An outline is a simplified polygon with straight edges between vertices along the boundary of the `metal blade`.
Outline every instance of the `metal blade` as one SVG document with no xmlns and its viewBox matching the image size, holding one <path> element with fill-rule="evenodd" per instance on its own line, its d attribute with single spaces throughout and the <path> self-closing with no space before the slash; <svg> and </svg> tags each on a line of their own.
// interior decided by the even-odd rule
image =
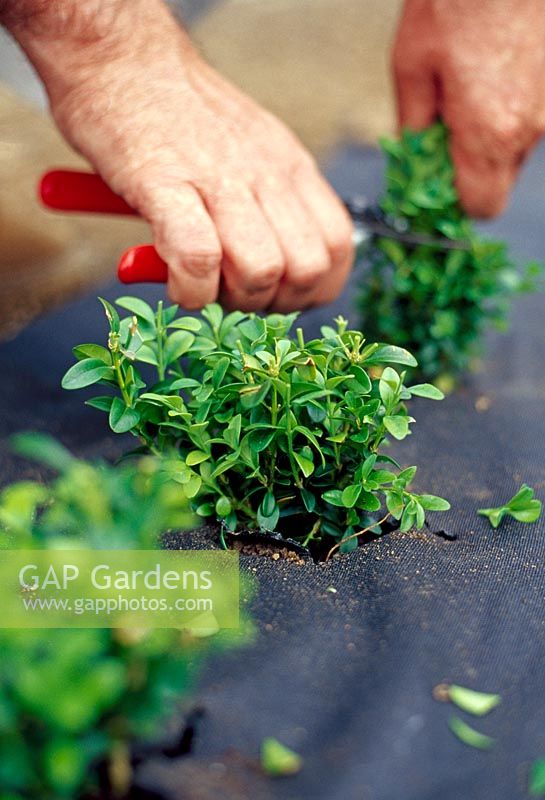
<svg viewBox="0 0 545 800">
<path fill-rule="evenodd" d="M 458 250 L 469 251 L 471 247 L 470 241 L 450 239 L 445 236 L 434 236 L 423 233 L 416 233 L 406 230 L 408 223 L 403 219 L 390 220 L 384 216 L 378 207 L 369 205 L 365 198 L 357 197 L 345 201 L 345 205 L 355 224 L 355 242 L 361 244 L 372 238 L 379 237 L 390 238 L 410 246 L 427 246 L 443 250 Z"/>
</svg>

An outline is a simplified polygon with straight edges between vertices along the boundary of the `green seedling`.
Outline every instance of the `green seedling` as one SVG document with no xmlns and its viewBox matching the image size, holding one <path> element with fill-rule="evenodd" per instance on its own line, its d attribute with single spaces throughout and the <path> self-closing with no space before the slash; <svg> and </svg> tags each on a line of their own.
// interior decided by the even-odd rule
<svg viewBox="0 0 545 800">
<path fill-rule="evenodd" d="M 496 508 L 479 509 L 477 513 L 488 518 L 493 528 L 497 529 L 507 515 L 520 522 L 529 523 L 535 522 L 540 516 L 542 508 L 542 502 L 534 497 L 534 490 L 525 484 L 523 484 L 515 496 L 504 505 Z"/>
<path fill-rule="evenodd" d="M 303 763 L 301 756 L 288 748 L 276 739 L 270 737 L 263 740 L 261 747 L 261 765 L 264 772 L 271 777 L 279 777 L 293 775 L 300 771 Z"/>
<path fill-rule="evenodd" d="M 440 399 L 443 395 L 431 384 L 406 385 L 404 368 L 417 366 L 414 357 L 404 348 L 367 341 L 360 331 L 350 330 L 345 319 L 338 318 L 334 327 L 323 327 L 321 337 L 307 341 L 301 329 L 289 334 L 297 314 L 260 316 L 238 312 L 225 315 L 217 304 L 206 306 L 200 318 L 177 316 L 177 306 L 152 308 L 140 299 L 125 297 L 116 302 L 130 314 L 121 320 L 115 307 L 103 300 L 110 327 L 107 347 L 89 343 L 73 349 L 78 362 L 67 371 L 62 384 L 67 389 L 76 389 L 102 383 L 109 392 L 87 402 L 108 414 L 111 430 L 132 433 L 140 440 L 141 450 L 168 457 L 170 474 L 192 500 L 192 506 L 201 518 L 218 518 L 232 531 L 242 526 L 286 533 L 306 545 L 325 541 L 346 551 L 356 547 L 359 533 L 372 528 L 380 534 L 374 514 L 381 512 L 398 520 L 401 530 L 424 526 L 426 512 L 449 509 L 448 502 L 431 494 L 416 494 L 409 489 L 417 467 L 403 468 L 383 450 L 389 437 L 400 441 L 409 435 L 414 420 L 405 406 L 412 396 Z"/>
<path fill-rule="evenodd" d="M 163 737 L 165 721 L 190 689 L 196 669 L 213 643 L 173 629 L 137 630 L 109 629 L 0 629 L 0 798 L 53 800 L 97 796 L 98 768 L 109 777 L 111 796 L 126 797 L 132 780 L 132 757 L 144 744 L 147 749 Z M 6 487 L 0 495 L 0 548 L 33 549 L 86 546 L 93 548 L 149 549 L 156 546 L 163 530 L 190 526 L 194 520 L 181 487 L 166 478 L 159 460 L 149 457 L 116 467 L 79 461 L 60 445 L 44 436 L 26 436 L 17 438 L 18 451 L 32 455 L 60 473 L 48 486 L 31 480 Z"/>
<path fill-rule="evenodd" d="M 22 434 L 13 438 L 14 449 L 20 454 L 46 465 L 57 472 L 57 477 L 48 484 L 32 481 L 15 483 L 5 488 L 0 495 L 0 549 L 14 545 L 20 548 L 31 548 L 40 545 L 53 546 L 56 540 L 62 538 L 64 548 L 71 539 L 76 547 L 84 537 L 85 545 L 95 549 L 152 549 L 158 547 L 160 535 L 167 530 L 183 530 L 193 526 L 195 519 L 187 498 L 177 483 L 170 480 L 170 468 L 167 463 L 150 456 L 114 467 L 104 462 L 93 463 L 76 458 L 58 442 L 43 434 Z"/>
<path fill-rule="evenodd" d="M 371 338 L 392 341 L 409 349 L 418 359 L 418 374 L 427 379 L 433 378 L 442 388 L 451 388 L 479 352 L 482 334 L 489 323 L 505 330 L 511 298 L 519 293 L 534 290 L 541 268 L 535 263 L 530 263 L 521 271 L 517 270 L 509 258 L 505 244 L 484 239 L 479 235 L 459 204 L 454 184 L 454 171 L 449 152 L 448 131 L 438 122 L 423 132 L 404 131 L 399 141 L 385 140 L 381 144 L 387 158 L 386 189 L 380 205 L 385 214 L 406 220 L 410 231 L 469 242 L 469 250 L 443 250 L 428 246 L 410 246 L 386 237 L 376 240 L 366 254 L 369 269 L 363 278 L 359 305 L 363 328 Z"/>
</svg>

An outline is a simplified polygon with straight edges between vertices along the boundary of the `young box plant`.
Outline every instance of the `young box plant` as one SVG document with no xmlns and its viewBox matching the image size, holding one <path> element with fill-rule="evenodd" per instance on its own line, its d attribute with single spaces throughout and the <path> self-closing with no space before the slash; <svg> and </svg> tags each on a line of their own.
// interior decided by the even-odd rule
<svg viewBox="0 0 545 800">
<path fill-rule="evenodd" d="M 370 337 L 394 342 L 409 349 L 418 359 L 418 376 L 433 380 L 444 389 L 450 389 L 478 354 L 481 335 L 488 323 L 505 330 L 511 297 L 518 293 L 533 290 L 540 267 L 532 262 L 519 272 L 509 258 L 505 243 L 486 240 L 479 235 L 459 204 L 454 184 L 454 171 L 450 156 L 448 131 L 443 124 L 438 123 L 419 133 L 405 130 L 398 141 L 384 140 L 381 145 L 387 158 L 386 189 L 380 204 L 384 215 L 406 222 L 409 231 L 468 242 L 468 250 L 448 250 L 427 246 L 410 246 L 386 237 L 375 240 L 365 254 L 366 269 L 363 275 L 359 304 L 363 327 Z"/>
<path fill-rule="evenodd" d="M 211 647 L 211 639 L 196 639 L 188 633 L 172 629 L 0 629 L 0 799 L 5 800 L 49 800 L 128 796 L 134 759 L 161 750 L 165 722 L 188 693 L 197 667 Z M 156 547 L 161 533 L 169 527 L 186 528 L 193 520 L 181 488 L 165 480 L 157 460 L 149 457 L 114 468 L 104 464 L 95 465 L 75 459 L 60 445 L 42 436 L 19 439 L 19 450 L 37 457 L 61 473 L 49 486 L 31 480 L 10 485 L 0 493 L 0 549 L 75 548 L 83 545 L 99 549 L 147 549 Z"/>
<path fill-rule="evenodd" d="M 45 434 L 30 433 L 13 436 L 13 449 L 20 455 L 47 467 L 56 475 L 50 482 L 24 481 L 5 486 L 0 495 L 0 549 L 13 546 L 30 549 L 41 545 L 52 546 L 59 538 L 65 550 L 72 542 L 76 548 L 80 542 L 93 549 L 154 549 L 159 547 L 161 534 L 171 530 L 186 530 L 194 524 L 195 518 L 184 491 L 169 478 L 169 466 L 162 460 L 151 455 L 114 467 L 105 462 L 91 462 L 76 458 L 61 444 Z"/>
<path fill-rule="evenodd" d="M 297 314 L 261 316 L 236 312 L 224 316 L 218 304 L 205 307 L 201 318 L 177 317 L 177 308 L 160 306 L 154 311 L 140 299 L 123 296 L 116 304 L 130 312 L 122 321 L 114 307 L 103 300 L 110 328 L 107 347 L 87 343 L 73 349 L 78 360 L 62 379 L 65 389 L 77 389 L 100 382 L 111 392 L 87 401 L 107 413 L 113 431 L 134 433 L 145 450 L 168 455 L 171 473 L 192 499 L 198 516 L 219 518 L 233 531 L 241 526 L 286 533 L 305 545 L 331 546 L 342 542 L 343 552 L 357 546 L 358 533 L 376 524 L 375 512 L 395 518 L 403 530 L 424 525 L 426 511 L 448 509 L 447 501 L 429 494 L 417 495 L 408 488 L 417 468 L 402 469 L 384 450 L 388 435 L 400 441 L 408 435 L 413 421 L 404 403 L 414 395 L 441 400 L 441 392 L 429 384 L 405 386 L 405 373 L 392 367 L 416 367 L 416 361 L 405 348 L 369 342 L 339 317 L 334 327 L 323 327 L 322 337 L 306 341 L 301 328 L 289 335 Z"/>
</svg>

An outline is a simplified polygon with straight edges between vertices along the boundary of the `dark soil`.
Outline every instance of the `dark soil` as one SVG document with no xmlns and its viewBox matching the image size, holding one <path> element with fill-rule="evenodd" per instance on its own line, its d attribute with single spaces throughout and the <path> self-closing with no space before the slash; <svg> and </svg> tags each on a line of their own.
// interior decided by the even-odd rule
<svg viewBox="0 0 545 800">
<path fill-rule="evenodd" d="M 259 531 L 245 530 L 237 533 L 223 532 L 223 538 L 230 548 L 237 550 L 242 556 L 256 556 L 263 557 L 276 561 L 287 561 L 303 567 L 308 561 L 324 562 L 334 542 L 330 537 L 307 548 L 290 539 L 285 538 L 279 533 L 266 533 Z M 221 549 L 221 527 L 216 523 L 185 532 L 168 532 L 163 538 L 163 544 L 166 549 Z M 366 533 L 358 538 L 360 548 L 385 537 L 408 538 L 437 543 L 441 539 L 448 541 L 454 541 L 456 537 L 444 530 L 432 530 L 428 525 L 420 531 L 415 530 L 400 532 L 395 521 L 388 520 L 381 525 L 382 534 Z M 351 553 L 343 555 L 337 552 L 333 558 L 350 558 Z"/>
<path fill-rule="evenodd" d="M 281 559 L 290 561 L 300 566 L 304 565 L 306 560 L 293 550 L 287 547 L 278 545 L 247 541 L 238 541 L 235 537 L 232 542 L 233 549 L 237 550 L 243 555 L 254 555 L 271 558 L 274 561 Z"/>
</svg>

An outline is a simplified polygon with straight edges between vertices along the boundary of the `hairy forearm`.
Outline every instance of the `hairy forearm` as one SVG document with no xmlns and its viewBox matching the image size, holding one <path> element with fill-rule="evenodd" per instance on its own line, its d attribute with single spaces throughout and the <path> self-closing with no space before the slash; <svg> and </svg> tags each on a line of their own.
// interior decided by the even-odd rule
<svg viewBox="0 0 545 800">
<path fill-rule="evenodd" d="M 116 17 L 130 4 L 127 0 L 0 0 L 0 20 L 17 38 L 30 39 L 41 39 L 68 38 L 85 42 L 100 39 L 111 29 Z M 137 6 L 138 0 L 131 5 Z"/>
<path fill-rule="evenodd" d="M 52 100 L 63 96 L 68 89 L 79 82 L 95 79 L 97 71 L 106 73 L 109 66 L 119 61 L 144 60 L 160 55 L 164 40 L 169 38 L 171 28 L 175 24 L 163 0 L 0 0 L 0 21 L 16 39 L 40 75 Z M 177 31 L 178 43 L 190 53 L 192 49 L 189 39 L 183 32 Z"/>
</svg>

